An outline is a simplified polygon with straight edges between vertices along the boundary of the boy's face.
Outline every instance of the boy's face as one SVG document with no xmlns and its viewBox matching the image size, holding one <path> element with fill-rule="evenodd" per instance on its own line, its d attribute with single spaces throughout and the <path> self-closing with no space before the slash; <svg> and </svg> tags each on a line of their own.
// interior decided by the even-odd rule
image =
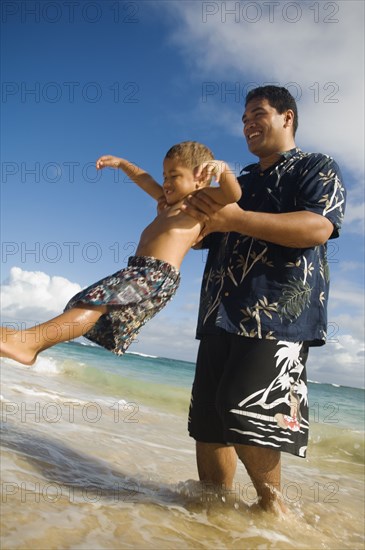
<svg viewBox="0 0 365 550">
<path fill-rule="evenodd" d="M 166 200 L 169 205 L 175 204 L 200 187 L 199 180 L 195 179 L 192 170 L 181 164 L 181 161 L 177 158 L 165 158 L 163 164 L 163 175 L 164 179 L 163 184 L 163 188 Z"/>
</svg>

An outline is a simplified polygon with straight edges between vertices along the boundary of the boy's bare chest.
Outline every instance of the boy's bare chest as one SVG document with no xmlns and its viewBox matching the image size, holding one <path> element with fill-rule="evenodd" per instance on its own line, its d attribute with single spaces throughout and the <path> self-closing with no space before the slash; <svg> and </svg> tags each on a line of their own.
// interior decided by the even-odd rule
<svg viewBox="0 0 365 550">
<path fill-rule="evenodd" d="M 150 240 L 159 236 L 164 233 L 181 232 L 195 232 L 194 229 L 199 233 L 200 229 L 200 225 L 195 219 L 181 211 L 180 208 L 173 208 L 167 208 L 160 213 L 145 229 L 142 234 L 142 238 Z"/>
<path fill-rule="evenodd" d="M 191 229 L 199 225 L 197 221 L 193 218 L 181 210 L 180 206 L 175 205 L 170 207 L 165 208 L 153 221 L 151 225 L 164 231 L 170 230 L 175 228 L 178 229 Z"/>
</svg>

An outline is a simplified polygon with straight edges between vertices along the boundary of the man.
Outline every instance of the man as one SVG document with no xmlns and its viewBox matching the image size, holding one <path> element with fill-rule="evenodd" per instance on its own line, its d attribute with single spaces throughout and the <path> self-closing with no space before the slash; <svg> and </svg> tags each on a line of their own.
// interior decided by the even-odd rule
<svg viewBox="0 0 365 550">
<path fill-rule="evenodd" d="M 326 246 L 327 239 L 337 237 L 344 213 L 345 193 L 340 172 L 336 163 L 326 155 L 305 153 L 296 147 L 294 140 L 298 117 L 295 100 L 284 87 L 267 86 L 257 88 L 248 93 L 243 118 L 244 134 L 249 149 L 260 161 L 245 168 L 239 179 L 243 192 L 239 202 L 222 208 L 202 191 L 190 198 L 185 208 L 188 213 L 205 223 L 203 246 L 210 248 L 202 285 L 197 333 L 200 343 L 189 417 L 189 433 L 196 441 L 198 473 L 201 481 L 229 489 L 232 485 L 238 455 L 245 466 L 257 492 L 261 507 L 267 510 L 286 510 L 280 495 L 281 451 L 305 457 L 308 438 L 308 415 L 305 365 L 309 346 L 325 344 L 326 335 L 326 316 L 329 282 Z"/>
</svg>

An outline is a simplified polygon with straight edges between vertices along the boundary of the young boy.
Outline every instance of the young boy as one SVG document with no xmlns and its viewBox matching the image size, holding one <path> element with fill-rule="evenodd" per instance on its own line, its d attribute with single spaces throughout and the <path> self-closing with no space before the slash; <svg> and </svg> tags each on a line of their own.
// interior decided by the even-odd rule
<svg viewBox="0 0 365 550">
<path fill-rule="evenodd" d="M 185 197 L 209 185 L 213 173 L 220 187 L 212 187 L 207 190 L 214 200 L 222 205 L 239 201 L 241 190 L 238 182 L 225 162 L 215 160 L 210 150 L 200 143 L 188 141 L 173 146 L 167 153 L 163 162 L 164 178 L 162 187 L 147 173 L 124 159 L 112 156 L 103 156 L 96 161 L 97 170 L 109 167 L 122 169 L 135 183 L 156 200 L 160 204 L 159 214 L 142 233 L 135 255 L 129 258 L 127 267 L 85 289 L 72 298 L 61 315 L 44 323 L 22 331 L 1 329 L 0 356 L 10 358 L 27 365 L 32 365 L 40 352 L 58 343 L 83 336 L 119 355 L 125 352 L 143 325 L 165 306 L 177 290 L 180 278 L 179 270 L 182 260 L 201 232 L 202 225 L 183 211 L 181 207 Z"/>
</svg>

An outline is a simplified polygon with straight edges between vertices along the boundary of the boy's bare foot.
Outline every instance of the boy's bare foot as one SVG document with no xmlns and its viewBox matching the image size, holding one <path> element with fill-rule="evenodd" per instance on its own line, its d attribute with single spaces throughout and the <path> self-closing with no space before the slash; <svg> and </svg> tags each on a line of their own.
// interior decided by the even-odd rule
<svg viewBox="0 0 365 550">
<path fill-rule="evenodd" d="M 29 366 L 34 364 L 37 358 L 37 354 L 27 340 L 25 332 L 21 331 L 16 331 L 12 329 L 1 328 L 0 347 L 0 357 L 4 357 L 9 358 L 21 363 Z"/>
</svg>

